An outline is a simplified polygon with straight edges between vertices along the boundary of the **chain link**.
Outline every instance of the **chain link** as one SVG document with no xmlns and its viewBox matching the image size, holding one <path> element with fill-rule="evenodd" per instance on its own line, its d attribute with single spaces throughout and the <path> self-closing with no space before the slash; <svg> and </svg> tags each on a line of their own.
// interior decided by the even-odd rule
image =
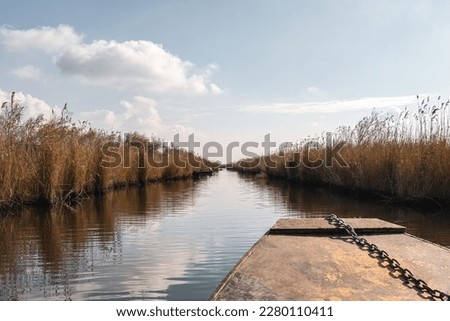
<svg viewBox="0 0 450 321">
<path fill-rule="evenodd" d="M 410 270 L 403 268 L 397 260 L 390 257 L 386 251 L 379 249 L 377 245 L 369 242 L 364 238 L 357 234 L 352 226 L 346 223 L 342 219 L 338 218 L 334 213 L 325 218 L 329 223 L 337 227 L 345 230 L 351 237 L 354 242 L 362 249 L 367 251 L 382 261 L 387 262 L 387 266 L 399 273 L 399 278 L 406 283 L 404 284 L 411 287 L 422 293 L 425 293 L 429 295 L 431 299 L 435 299 L 445 301 L 449 301 L 450 295 L 441 291 L 435 289 L 431 289 L 426 282 L 421 279 L 417 279 Z"/>
</svg>

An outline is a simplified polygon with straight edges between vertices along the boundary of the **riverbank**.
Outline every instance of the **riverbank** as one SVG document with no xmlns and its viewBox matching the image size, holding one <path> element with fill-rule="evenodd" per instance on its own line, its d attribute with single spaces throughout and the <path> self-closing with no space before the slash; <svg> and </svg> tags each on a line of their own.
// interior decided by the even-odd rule
<svg viewBox="0 0 450 321">
<path fill-rule="evenodd" d="M 359 122 L 354 128 L 340 127 L 335 132 L 312 139 L 306 140 L 298 144 L 264 157 L 242 160 L 232 165 L 236 170 L 249 173 L 264 172 L 268 177 L 288 180 L 308 185 L 327 186 L 356 193 L 370 194 L 389 201 L 408 202 L 426 202 L 445 207 L 450 205 L 450 119 L 448 113 L 449 101 L 440 103 L 440 99 L 433 105 L 425 98 L 418 106 L 417 112 L 413 115 L 406 109 L 398 115 L 390 115 L 373 113 Z"/>
<path fill-rule="evenodd" d="M 214 166 L 216 165 L 185 150 L 167 146 L 159 138 L 149 138 L 138 133 L 129 133 L 124 136 L 117 132 L 109 132 L 91 128 L 87 122 L 73 122 L 65 105 L 61 113 L 47 120 L 40 116 L 34 118 L 24 119 L 24 108 L 11 95 L 11 101 L 2 103 L 0 114 L 0 195 L 0 211 L 24 205 L 64 203 L 96 193 L 102 193 L 118 187 L 191 177 L 193 172 Z"/>
</svg>

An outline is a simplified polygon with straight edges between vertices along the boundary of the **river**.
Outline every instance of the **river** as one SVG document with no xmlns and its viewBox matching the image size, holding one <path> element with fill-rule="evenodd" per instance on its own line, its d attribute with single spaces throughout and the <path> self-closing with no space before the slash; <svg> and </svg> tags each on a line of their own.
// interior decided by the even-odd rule
<svg viewBox="0 0 450 321">
<path fill-rule="evenodd" d="M 409 233 L 450 248 L 450 212 L 425 212 L 342 196 L 323 189 L 307 189 L 281 182 L 243 176 L 235 172 L 221 171 L 216 175 L 198 180 L 183 180 L 112 191 L 102 198 L 84 200 L 73 208 L 29 209 L 0 217 L 0 300 L 206 300 L 218 284 L 247 250 L 281 217 L 322 217 L 333 212 L 341 217 L 376 217 L 406 226 Z"/>
</svg>

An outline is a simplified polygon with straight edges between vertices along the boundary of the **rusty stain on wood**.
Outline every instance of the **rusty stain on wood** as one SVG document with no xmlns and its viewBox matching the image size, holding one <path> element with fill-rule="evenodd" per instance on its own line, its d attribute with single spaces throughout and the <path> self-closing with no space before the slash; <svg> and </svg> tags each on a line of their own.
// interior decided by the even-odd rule
<svg viewBox="0 0 450 321">
<path fill-rule="evenodd" d="M 213 293 L 210 300 L 373 300 L 418 300 L 425 299 L 421 294 L 405 285 L 402 281 L 378 260 L 356 246 L 349 237 L 336 234 L 335 228 L 322 219 L 281 219 L 246 254 Z M 368 232 L 367 240 L 378 245 L 380 249 L 387 251 L 391 257 L 395 258 L 405 267 L 411 270 L 415 276 L 426 281 L 430 287 L 446 292 L 450 292 L 450 250 L 404 233 L 404 228 L 397 225 L 379 220 L 355 219 L 344 220 L 354 226 L 357 233 Z"/>
</svg>

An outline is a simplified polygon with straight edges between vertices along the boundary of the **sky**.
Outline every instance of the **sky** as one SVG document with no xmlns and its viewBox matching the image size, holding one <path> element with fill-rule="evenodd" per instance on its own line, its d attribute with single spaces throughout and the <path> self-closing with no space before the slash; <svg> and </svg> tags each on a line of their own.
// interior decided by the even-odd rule
<svg viewBox="0 0 450 321">
<path fill-rule="evenodd" d="M 93 127 L 124 133 L 134 131 L 157 136 L 170 143 L 178 133 L 183 141 L 191 134 L 202 143 L 217 141 L 225 148 L 232 142 L 262 142 L 267 134 L 278 144 L 332 131 L 341 125 L 352 126 L 375 109 L 393 112 L 405 106 L 416 107 L 416 95 L 450 98 L 450 2 L 441 0 L 393 1 L 328 0 L 282 1 L 255 0 L 237 1 L 166 0 L 162 1 L 37 1 L 0 1 L 0 101 L 7 101 L 13 91 L 31 116 L 41 113 L 51 118 L 51 109 L 60 110 L 66 102 L 74 120 L 88 120 Z M 234 150 L 232 161 L 241 156 L 239 150 Z M 194 150 L 202 155 L 202 148 Z"/>
</svg>

